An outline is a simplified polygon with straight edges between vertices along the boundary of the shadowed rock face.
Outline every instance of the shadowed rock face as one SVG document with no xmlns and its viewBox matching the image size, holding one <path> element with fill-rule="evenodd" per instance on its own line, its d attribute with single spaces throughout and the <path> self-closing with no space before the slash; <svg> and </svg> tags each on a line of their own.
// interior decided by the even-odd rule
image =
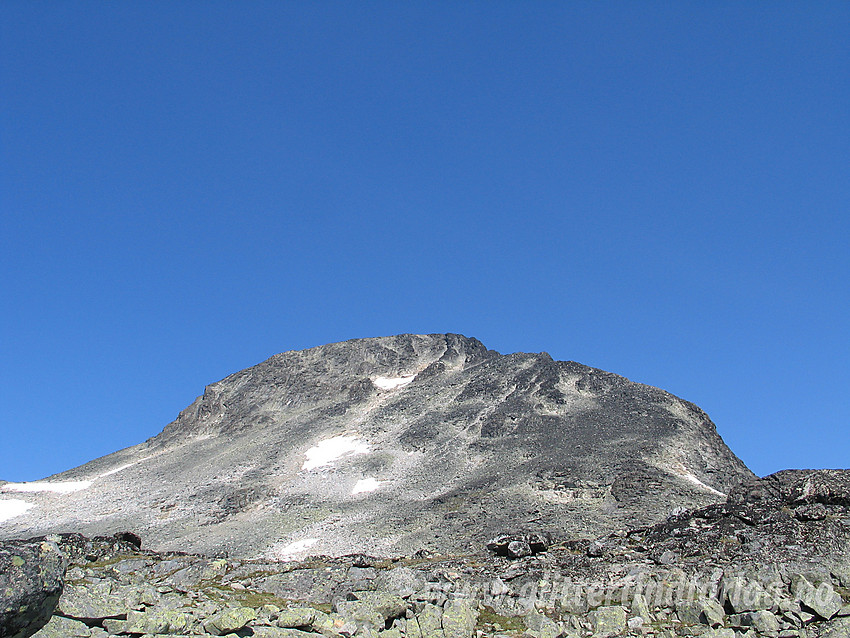
<svg viewBox="0 0 850 638">
<path fill-rule="evenodd" d="M 0 542 L 0 636 L 11 638 L 29 638 L 48 622 L 62 593 L 67 560 L 56 543 L 41 539 L 29 541 L 20 540 Z"/>
<path fill-rule="evenodd" d="M 212 385 L 155 438 L 49 479 L 51 483 L 66 482 L 77 491 L 13 493 L 15 485 L 0 486 L 0 499 L 17 498 L 34 506 L 0 525 L 0 537 L 59 531 L 105 534 L 133 528 L 152 548 L 272 558 L 359 552 L 381 555 L 410 553 L 422 549 L 456 553 L 476 550 L 498 532 L 543 528 L 559 537 L 592 536 L 624 526 L 649 524 L 665 517 L 675 506 L 696 507 L 724 500 L 725 493 L 753 475 L 719 438 L 713 424 L 700 409 L 661 390 L 573 362 L 554 361 L 547 353 L 502 355 L 467 337 L 451 335 L 412 335 L 356 340 L 281 354 Z"/>
</svg>

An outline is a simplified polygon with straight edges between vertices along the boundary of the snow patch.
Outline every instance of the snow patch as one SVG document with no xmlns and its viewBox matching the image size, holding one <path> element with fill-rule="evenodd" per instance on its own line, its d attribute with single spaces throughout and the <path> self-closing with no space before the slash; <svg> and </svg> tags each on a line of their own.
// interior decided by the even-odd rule
<svg viewBox="0 0 850 638">
<path fill-rule="evenodd" d="M 315 446 L 306 451 L 307 460 L 302 464 L 302 470 L 310 470 L 331 464 L 334 461 L 346 455 L 350 455 L 366 453 L 369 451 L 368 445 L 356 439 L 356 437 L 350 436 L 339 436 L 321 441 Z"/>
<path fill-rule="evenodd" d="M 2 499 L 0 502 L 0 523 L 22 514 L 34 505 L 19 499 Z"/>
<path fill-rule="evenodd" d="M 690 482 L 714 494 L 725 498 L 727 495 L 704 483 L 686 467 L 680 463 L 675 463 L 669 468 L 673 473 L 681 478 Z"/>
<path fill-rule="evenodd" d="M 156 455 L 150 455 L 120 466 L 99 475 L 97 478 L 103 478 L 115 474 L 135 465 L 151 458 Z"/>
<path fill-rule="evenodd" d="M 365 478 L 357 481 L 351 493 L 353 495 L 374 491 L 381 487 L 384 481 L 379 481 L 374 478 Z"/>
<path fill-rule="evenodd" d="M 377 377 L 371 380 L 373 384 L 380 389 L 385 390 L 389 390 L 399 388 L 407 385 L 413 381 L 416 375 L 406 375 L 394 378 L 384 377 Z"/>
<path fill-rule="evenodd" d="M 722 497 L 726 497 L 727 495 L 711 487 L 699 480 L 696 476 L 689 472 L 682 475 L 682 478 L 715 494 Z"/>
<path fill-rule="evenodd" d="M 296 541 L 279 550 L 280 556 L 284 559 L 289 559 L 293 558 L 298 554 L 317 543 L 319 539 L 312 538 Z"/>
<path fill-rule="evenodd" d="M 88 488 L 92 485 L 92 481 L 88 480 L 76 481 L 52 482 L 42 481 L 18 483 L 8 483 L 1 487 L 2 491 L 23 492 L 52 492 L 62 494 L 66 494 L 83 490 Z"/>
</svg>

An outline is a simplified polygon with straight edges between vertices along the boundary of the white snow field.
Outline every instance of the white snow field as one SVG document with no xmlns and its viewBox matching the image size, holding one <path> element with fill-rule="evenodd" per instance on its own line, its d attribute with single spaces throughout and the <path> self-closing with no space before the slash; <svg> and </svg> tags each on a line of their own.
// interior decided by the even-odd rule
<svg viewBox="0 0 850 638">
<path fill-rule="evenodd" d="M 349 455 L 361 454 L 369 452 L 369 446 L 353 436 L 346 436 L 342 435 L 321 441 L 315 446 L 309 449 L 305 452 L 307 459 L 302 466 L 302 470 L 310 470 L 329 465 L 334 461 L 344 456 Z"/>
<path fill-rule="evenodd" d="M 66 494 L 83 490 L 88 488 L 92 485 L 92 481 L 88 480 L 82 481 L 74 481 L 54 482 L 40 481 L 17 483 L 7 483 L 2 487 L 2 491 L 11 492 L 52 492 L 60 494 Z"/>
<path fill-rule="evenodd" d="M 33 507 L 33 505 L 22 500 L 18 499 L 0 499 L 0 523 L 20 515 L 29 509 Z"/>
<path fill-rule="evenodd" d="M 353 495 L 374 491 L 380 488 L 383 482 L 371 477 L 358 480 L 351 493 Z"/>
<path fill-rule="evenodd" d="M 373 384 L 380 389 L 385 390 L 390 390 L 405 386 L 412 382 L 416 375 L 408 375 L 394 378 L 384 377 L 377 377 L 372 380 Z"/>
</svg>

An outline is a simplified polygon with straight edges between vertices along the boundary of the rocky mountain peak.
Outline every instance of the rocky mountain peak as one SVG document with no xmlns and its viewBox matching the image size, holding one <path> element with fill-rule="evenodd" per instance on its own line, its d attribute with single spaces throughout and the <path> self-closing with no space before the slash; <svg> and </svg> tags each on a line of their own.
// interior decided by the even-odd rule
<svg viewBox="0 0 850 638">
<path fill-rule="evenodd" d="M 49 488 L 36 491 L 14 483 L 3 486 L 0 498 L 16 497 L 27 507 L 0 525 L 0 535 L 7 537 L 59 531 L 101 535 L 133 528 L 154 548 L 236 556 L 295 557 L 309 553 L 393 555 L 418 551 L 477 552 L 496 532 L 538 530 L 558 538 L 589 537 L 627 525 L 647 525 L 662 519 L 676 507 L 696 507 L 722 501 L 728 491 L 753 475 L 720 439 L 712 422 L 699 408 L 666 392 L 579 363 L 556 361 L 546 354 L 498 354 L 471 337 L 437 334 L 360 339 L 280 354 L 211 385 L 155 438 L 48 479 Z"/>
</svg>

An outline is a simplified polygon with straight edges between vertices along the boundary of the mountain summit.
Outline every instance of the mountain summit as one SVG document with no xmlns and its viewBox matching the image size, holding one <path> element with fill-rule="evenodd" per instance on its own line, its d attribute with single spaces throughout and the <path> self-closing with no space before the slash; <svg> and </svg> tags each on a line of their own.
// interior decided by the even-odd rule
<svg viewBox="0 0 850 638">
<path fill-rule="evenodd" d="M 287 558 L 313 554 L 407 555 L 421 549 L 459 554 L 480 550 L 488 538 L 505 531 L 542 530 L 563 537 L 590 537 L 628 525 L 645 525 L 664 519 L 675 507 L 696 507 L 724 500 L 727 490 L 754 476 L 723 442 L 709 418 L 698 407 L 661 390 L 573 362 L 554 361 L 547 353 L 502 355 L 469 338 L 451 333 L 360 339 L 283 353 L 213 384 L 155 438 L 39 482 L 0 485 L 0 536 L 8 538 L 56 531 L 107 534 L 131 528 L 152 548 L 247 557 Z"/>
</svg>

